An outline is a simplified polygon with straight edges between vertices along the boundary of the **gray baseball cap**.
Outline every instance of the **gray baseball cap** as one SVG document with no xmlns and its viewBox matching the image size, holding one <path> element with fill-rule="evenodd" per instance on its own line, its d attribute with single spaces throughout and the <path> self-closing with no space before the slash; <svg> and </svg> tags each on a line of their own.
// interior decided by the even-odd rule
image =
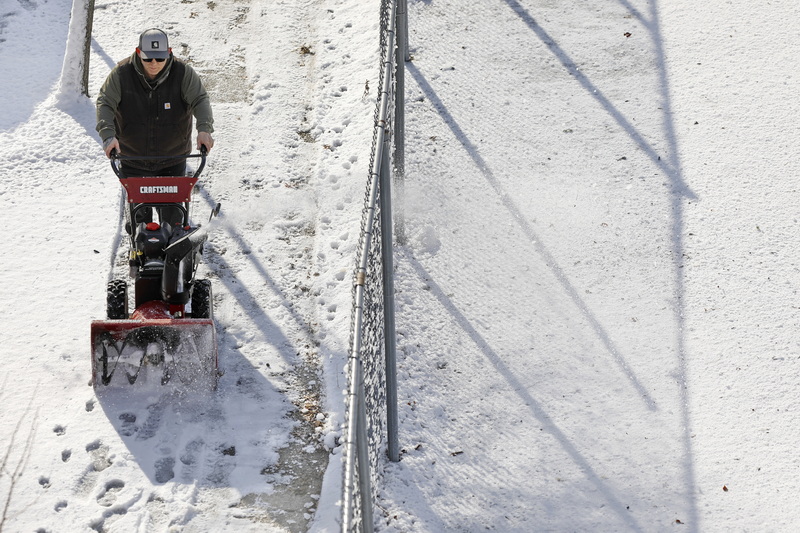
<svg viewBox="0 0 800 533">
<path fill-rule="evenodd" d="M 147 30 L 140 35 L 139 46 L 138 48 L 143 59 L 163 59 L 169 57 L 170 50 L 166 33 L 159 29 L 154 28 Z"/>
</svg>

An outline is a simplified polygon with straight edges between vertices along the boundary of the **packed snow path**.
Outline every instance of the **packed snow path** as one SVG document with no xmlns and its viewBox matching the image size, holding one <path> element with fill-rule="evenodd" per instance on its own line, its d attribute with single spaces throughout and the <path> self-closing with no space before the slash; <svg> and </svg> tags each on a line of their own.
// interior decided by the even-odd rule
<svg viewBox="0 0 800 533">
<path fill-rule="evenodd" d="M 341 424 L 341 372 L 349 339 L 350 279 L 366 179 L 375 97 L 363 88 L 376 75 L 378 6 L 373 2 L 354 8 L 338 1 L 273 2 L 265 1 L 180 2 L 158 5 L 137 1 L 96 5 L 90 78 L 92 100 L 56 94 L 71 2 L 64 0 L 22 1 L 2 17 L 0 55 L 5 73 L 2 84 L 9 97 L 1 119 L 3 224 L 18 227 L 17 237 L 8 243 L 0 293 L 0 319 L 5 359 L 1 380 L 4 465 L 1 478 L 4 531 L 303 531 L 314 519 L 323 524 L 336 515 L 340 462 L 328 460 Z M 124 241 L 120 226 L 120 187 L 100 149 L 94 127 L 94 96 L 112 65 L 134 52 L 139 32 L 151 26 L 167 30 L 175 55 L 191 62 L 207 83 L 216 117 L 216 144 L 195 196 L 193 217 L 202 222 L 215 202 L 222 202 L 221 224 L 211 236 L 200 276 L 213 280 L 221 376 L 217 393 L 179 396 L 155 391 L 100 390 L 90 388 L 89 321 L 104 317 L 106 280 L 126 277 Z M 27 71 L 35 63 L 37 77 Z"/>
</svg>

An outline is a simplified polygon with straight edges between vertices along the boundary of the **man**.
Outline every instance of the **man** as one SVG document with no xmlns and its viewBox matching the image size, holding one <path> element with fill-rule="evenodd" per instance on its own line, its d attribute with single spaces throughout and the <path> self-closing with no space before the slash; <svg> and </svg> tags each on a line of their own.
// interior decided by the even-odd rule
<svg viewBox="0 0 800 533">
<path fill-rule="evenodd" d="M 173 56 L 166 33 L 156 28 L 147 30 L 140 35 L 139 45 L 131 56 L 117 64 L 108 76 L 97 97 L 97 130 L 102 140 L 105 153 L 109 158 L 114 150 L 125 156 L 149 156 L 153 157 L 186 155 L 191 152 L 192 116 L 196 119 L 197 148 L 205 147 L 209 152 L 213 145 L 213 117 L 209 98 L 196 70 Z M 185 176 L 186 159 L 164 158 L 152 160 L 123 160 L 119 170 L 126 176 Z"/>
</svg>

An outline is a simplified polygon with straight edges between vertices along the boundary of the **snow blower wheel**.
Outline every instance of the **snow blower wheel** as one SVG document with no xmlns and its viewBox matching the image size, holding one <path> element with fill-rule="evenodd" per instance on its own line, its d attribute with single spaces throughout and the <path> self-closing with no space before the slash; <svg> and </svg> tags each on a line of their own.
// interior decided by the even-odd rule
<svg viewBox="0 0 800 533">
<path fill-rule="evenodd" d="M 111 320 L 128 319 L 128 291 L 127 282 L 123 280 L 113 280 L 108 283 L 107 290 L 107 318 Z"/>
</svg>

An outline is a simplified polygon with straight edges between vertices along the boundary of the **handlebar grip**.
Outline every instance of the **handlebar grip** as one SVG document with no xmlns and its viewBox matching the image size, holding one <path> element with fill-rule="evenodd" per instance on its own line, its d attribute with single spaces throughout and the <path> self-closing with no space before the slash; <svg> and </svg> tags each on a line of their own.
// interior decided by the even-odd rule
<svg viewBox="0 0 800 533">
<path fill-rule="evenodd" d="M 121 179 L 124 177 L 121 173 L 116 163 L 118 161 L 119 155 L 116 149 L 112 149 L 109 156 L 111 167 L 117 177 Z"/>
</svg>

